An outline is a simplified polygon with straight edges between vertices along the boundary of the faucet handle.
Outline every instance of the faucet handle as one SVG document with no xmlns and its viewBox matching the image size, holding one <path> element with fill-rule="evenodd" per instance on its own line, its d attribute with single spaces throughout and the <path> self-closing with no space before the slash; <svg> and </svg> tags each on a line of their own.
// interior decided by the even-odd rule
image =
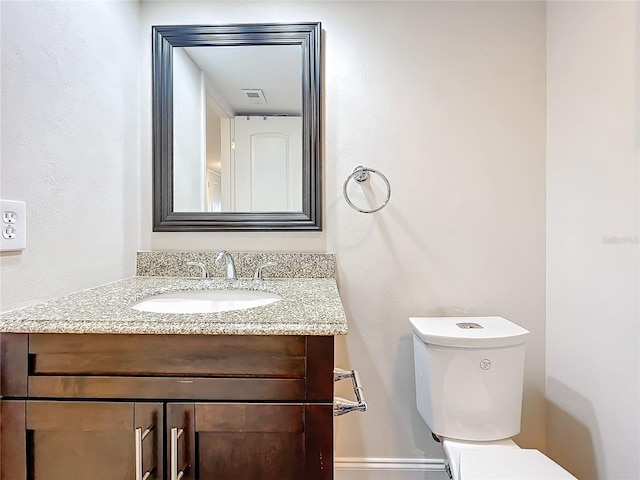
<svg viewBox="0 0 640 480">
<path fill-rule="evenodd" d="M 223 260 L 227 255 L 229 255 L 227 251 L 226 250 L 222 250 L 217 254 L 215 262 L 216 266 L 219 266 Z"/>
<path fill-rule="evenodd" d="M 185 263 L 185 265 L 190 266 L 196 266 L 200 268 L 200 271 L 201 275 L 200 280 L 206 280 L 210 278 L 210 275 L 208 270 L 205 264 L 201 262 L 189 261 Z"/>
<path fill-rule="evenodd" d="M 259 281 L 263 280 L 262 273 L 263 268 L 270 266 L 276 266 L 278 263 L 274 261 L 270 261 L 259 265 L 256 269 L 253 277 L 253 281 Z"/>
</svg>

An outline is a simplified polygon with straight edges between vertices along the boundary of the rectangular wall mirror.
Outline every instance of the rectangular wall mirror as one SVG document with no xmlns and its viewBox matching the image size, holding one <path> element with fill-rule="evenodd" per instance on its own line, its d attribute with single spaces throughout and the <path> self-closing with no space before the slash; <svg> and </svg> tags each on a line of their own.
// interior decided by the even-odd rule
<svg viewBox="0 0 640 480">
<path fill-rule="evenodd" d="M 321 75 L 321 23 L 294 24 L 191 25 L 153 26 L 153 231 L 295 230 L 322 230 L 320 85 Z"/>
</svg>

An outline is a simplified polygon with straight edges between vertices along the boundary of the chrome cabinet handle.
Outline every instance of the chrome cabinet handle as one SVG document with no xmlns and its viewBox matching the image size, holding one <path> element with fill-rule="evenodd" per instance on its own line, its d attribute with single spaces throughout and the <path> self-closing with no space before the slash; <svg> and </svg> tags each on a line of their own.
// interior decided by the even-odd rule
<svg viewBox="0 0 640 480">
<path fill-rule="evenodd" d="M 334 371 L 334 382 L 336 382 L 346 378 L 351 378 L 356 399 L 355 402 L 344 399 L 340 397 L 335 397 L 334 402 L 334 416 L 338 416 L 355 411 L 365 412 L 367 409 L 367 404 L 364 398 L 364 392 L 358 372 L 354 370 L 349 371 L 336 368 Z"/>
<path fill-rule="evenodd" d="M 185 473 L 184 470 L 179 470 L 178 461 L 178 442 L 179 438 L 183 435 L 185 429 L 171 428 L 170 441 L 170 480 L 181 480 Z"/>
<path fill-rule="evenodd" d="M 153 425 L 143 432 L 141 428 L 135 428 L 135 466 L 136 480 L 146 480 L 151 476 L 152 470 L 143 473 L 144 469 L 143 464 L 143 441 L 149 434 L 153 429 Z"/>
</svg>

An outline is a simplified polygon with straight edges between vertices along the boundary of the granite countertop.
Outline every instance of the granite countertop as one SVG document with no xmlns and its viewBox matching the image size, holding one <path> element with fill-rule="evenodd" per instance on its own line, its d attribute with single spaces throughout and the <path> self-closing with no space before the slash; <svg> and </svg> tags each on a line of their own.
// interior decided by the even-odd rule
<svg viewBox="0 0 640 480">
<path fill-rule="evenodd" d="M 0 332 L 25 333 L 96 333 L 129 334 L 192 334 L 215 335 L 342 335 L 347 333 L 346 318 L 334 278 L 303 278 L 271 279 L 256 283 L 246 280 L 231 282 L 216 279 L 207 281 L 192 278 L 170 277 L 132 277 L 98 287 L 82 291 L 39 304 L 6 312 L 0 315 Z M 242 289 L 266 291 L 282 296 L 282 300 L 268 305 L 242 310 L 224 312 L 187 314 L 151 313 L 131 309 L 130 304 L 148 296 L 175 291 L 207 289 Z"/>
</svg>

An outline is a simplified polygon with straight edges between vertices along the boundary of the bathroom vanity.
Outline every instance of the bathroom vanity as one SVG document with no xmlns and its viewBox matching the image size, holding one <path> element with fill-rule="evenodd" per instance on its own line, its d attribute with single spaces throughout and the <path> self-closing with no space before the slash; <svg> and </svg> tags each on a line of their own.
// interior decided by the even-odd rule
<svg viewBox="0 0 640 480">
<path fill-rule="evenodd" d="M 2 334 L 2 479 L 89 479 L 94 480 L 147 479 L 327 479 L 332 478 L 333 366 L 333 338 L 329 336 L 269 336 Z"/>
<path fill-rule="evenodd" d="M 247 310 L 183 315 L 134 311 L 129 306 L 139 298 L 177 289 L 222 289 L 231 287 L 223 281 L 203 282 L 191 278 L 138 276 L 2 315 L 0 340 L 1 480 L 120 479 L 312 480 L 333 479 L 334 335 L 346 334 L 346 322 L 334 278 L 296 278 L 234 284 L 234 288 L 265 289 L 283 297 L 279 302 Z"/>
</svg>

